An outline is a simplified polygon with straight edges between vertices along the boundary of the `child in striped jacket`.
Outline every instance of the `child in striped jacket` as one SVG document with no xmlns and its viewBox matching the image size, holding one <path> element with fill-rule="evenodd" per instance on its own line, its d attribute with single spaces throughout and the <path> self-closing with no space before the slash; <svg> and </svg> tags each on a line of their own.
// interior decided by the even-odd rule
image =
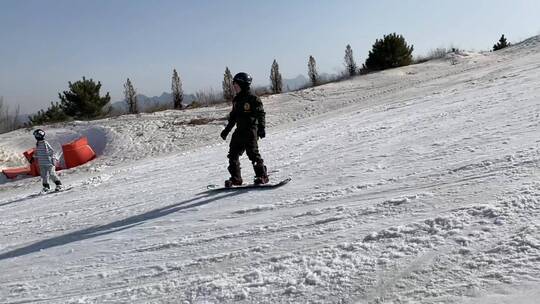
<svg viewBox="0 0 540 304">
<path fill-rule="evenodd" d="M 42 192 L 46 192 L 50 191 L 49 178 L 52 179 L 56 186 L 56 191 L 60 191 L 62 188 L 62 184 L 55 171 L 55 160 L 54 151 L 52 147 L 45 139 L 45 133 L 42 129 L 38 129 L 33 132 L 34 137 L 37 141 L 36 148 L 32 161 L 37 159 L 40 170 L 40 174 L 42 179 L 43 188 Z"/>
</svg>

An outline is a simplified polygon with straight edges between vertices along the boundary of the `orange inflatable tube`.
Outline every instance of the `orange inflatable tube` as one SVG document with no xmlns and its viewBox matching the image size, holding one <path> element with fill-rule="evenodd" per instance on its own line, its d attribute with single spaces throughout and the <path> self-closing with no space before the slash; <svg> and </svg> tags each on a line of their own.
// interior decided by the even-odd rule
<svg viewBox="0 0 540 304">
<path fill-rule="evenodd" d="M 89 161 L 95 159 L 96 155 L 92 148 L 89 146 L 88 141 L 86 137 L 83 137 L 72 142 L 62 146 L 63 153 L 65 164 L 67 169 L 75 167 L 83 164 Z"/>
<path fill-rule="evenodd" d="M 35 176 L 40 176 L 39 165 L 37 161 L 37 160 L 32 161 L 33 156 L 35 152 L 35 147 L 24 152 L 23 153 L 23 154 L 30 164 L 30 175 Z"/>
<path fill-rule="evenodd" d="M 7 178 L 12 179 L 13 179 L 20 175 L 31 175 L 31 171 L 30 167 L 20 167 L 18 168 L 10 168 L 2 170 L 2 172 Z"/>
</svg>

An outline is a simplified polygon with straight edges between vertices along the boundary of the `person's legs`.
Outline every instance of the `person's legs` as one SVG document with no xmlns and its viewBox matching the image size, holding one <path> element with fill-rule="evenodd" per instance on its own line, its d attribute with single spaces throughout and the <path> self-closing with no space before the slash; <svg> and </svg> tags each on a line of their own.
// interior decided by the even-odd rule
<svg viewBox="0 0 540 304">
<path fill-rule="evenodd" d="M 265 184 L 269 182 L 269 179 L 267 173 L 267 169 L 262 158 L 258 149 L 257 138 L 251 140 L 247 146 L 246 152 L 249 158 L 252 163 L 255 174 L 255 184 Z"/>
<path fill-rule="evenodd" d="M 241 169 L 239 157 L 243 154 L 244 150 L 244 146 L 242 142 L 233 134 L 233 136 L 231 140 L 230 147 L 228 155 L 229 163 L 228 170 L 231 176 L 229 180 L 232 185 L 242 185 Z"/>
<path fill-rule="evenodd" d="M 62 184 L 59 178 L 56 173 L 55 167 L 53 166 L 51 166 L 50 169 L 50 173 L 49 175 L 51 179 L 55 184 L 56 186 L 56 190 L 61 190 L 62 188 Z"/>
<path fill-rule="evenodd" d="M 40 166 L 40 175 L 42 179 L 43 191 L 47 191 L 50 190 L 49 179 L 49 175 L 50 167 L 48 166 Z"/>
</svg>

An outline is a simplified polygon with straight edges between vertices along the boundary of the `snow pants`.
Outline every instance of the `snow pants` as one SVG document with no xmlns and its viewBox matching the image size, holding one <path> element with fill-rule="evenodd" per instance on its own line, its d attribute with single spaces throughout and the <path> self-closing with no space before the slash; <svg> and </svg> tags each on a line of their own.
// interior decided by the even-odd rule
<svg viewBox="0 0 540 304">
<path fill-rule="evenodd" d="M 42 180 L 43 186 L 47 188 L 49 188 L 49 177 L 56 185 L 60 184 L 60 180 L 56 174 L 55 167 L 52 165 L 47 165 L 43 166 L 40 166 L 40 173 Z"/>
<path fill-rule="evenodd" d="M 264 162 L 259 152 L 258 147 L 256 131 L 257 130 L 243 134 L 235 131 L 232 136 L 229 152 L 228 154 L 229 164 L 228 170 L 232 178 L 241 179 L 240 157 L 245 151 L 254 168 L 255 174 L 257 176 L 261 175 L 264 170 Z"/>
</svg>

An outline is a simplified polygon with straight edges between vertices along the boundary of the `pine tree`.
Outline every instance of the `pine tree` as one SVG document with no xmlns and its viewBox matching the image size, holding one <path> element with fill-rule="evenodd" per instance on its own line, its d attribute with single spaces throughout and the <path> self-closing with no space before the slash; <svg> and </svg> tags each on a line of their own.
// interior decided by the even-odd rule
<svg viewBox="0 0 540 304">
<path fill-rule="evenodd" d="M 62 95 L 59 92 L 60 104 L 60 110 L 68 116 L 78 119 L 89 119 L 101 117 L 106 114 L 104 108 L 110 101 L 110 96 L 108 91 L 104 97 L 100 96 L 101 83 L 98 81 L 97 85 L 92 79 L 87 79 L 83 77 L 82 81 L 80 80 L 74 83 L 68 82 L 69 86 L 69 91 L 64 91 Z"/>
<path fill-rule="evenodd" d="M 353 52 L 353 51 L 350 45 L 347 45 L 346 47 L 344 59 L 347 72 L 350 77 L 355 76 L 357 73 L 357 66 L 354 59 Z"/>
<path fill-rule="evenodd" d="M 271 90 L 274 94 L 278 94 L 282 92 L 282 77 L 279 71 L 279 66 L 276 60 L 274 59 L 271 69 L 270 79 L 271 83 Z"/>
<path fill-rule="evenodd" d="M 234 98 L 235 94 L 235 93 L 233 85 L 233 77 L 228 67 L 226 67 L 224 75 L 224 79 L 222 84 L 223 90 L 223 96 L 225 100 L 230 101 Z"/>
<path fill-rule="evenodd" d="M 368 70 L 381 70 L 403 66 L 411 64 L 413 60 L 412 54 L 414 46 L 408 46 L 403 36 L 392 33 L 383 37 L 383 39 L 377 39 L 372 48 L 366 60 L 365 65 Z"/>
<path fill-rule="evenodd" d="M 316 62 L 313 56 L 310 56 L 308 62 L 308 75 L 310 79 L 312 86 L 316 86 L 319 82 L 319 76 L 317 71 Z"/>
<path fill-rule="evenodd" d="M 183 93 L 182 87 L 182 83 L 178 74 L 176 70 L 174 68 L 173 70 L 172 83 L 172 87 L 173 103 L 174 109 L 182 109 Z"/>
<path fill-rule="evenodd" d="M 125 100 L 128 106 L 128 113 L 131 114 L 135 114 L 139 113 L 138 108 L 138 104 L 137 99 L 136 92 L 129 78 L 127 78 L 127 80 L 125 84 L 124 85 L 124 90 Z"/>
<path fill-rule="evenodd" d="M 48 123 L 62 122 L 68 120 L 69 118 L 63 111 L 59 102 L 55 103 L 51 101 L 51 105 L 46 111 L 42 110 L 39 111 L 35 114 L 28 117 L 29 125 L 40 125 Z"/>
<path fill-rule="evenodd" d="M 493 51 L 496 51 L 507 47 L 511 45 L 507 42 L 507 41 L 503 34 L 499 40 L 498 43 L 493 46 Z"/>
</svg>

